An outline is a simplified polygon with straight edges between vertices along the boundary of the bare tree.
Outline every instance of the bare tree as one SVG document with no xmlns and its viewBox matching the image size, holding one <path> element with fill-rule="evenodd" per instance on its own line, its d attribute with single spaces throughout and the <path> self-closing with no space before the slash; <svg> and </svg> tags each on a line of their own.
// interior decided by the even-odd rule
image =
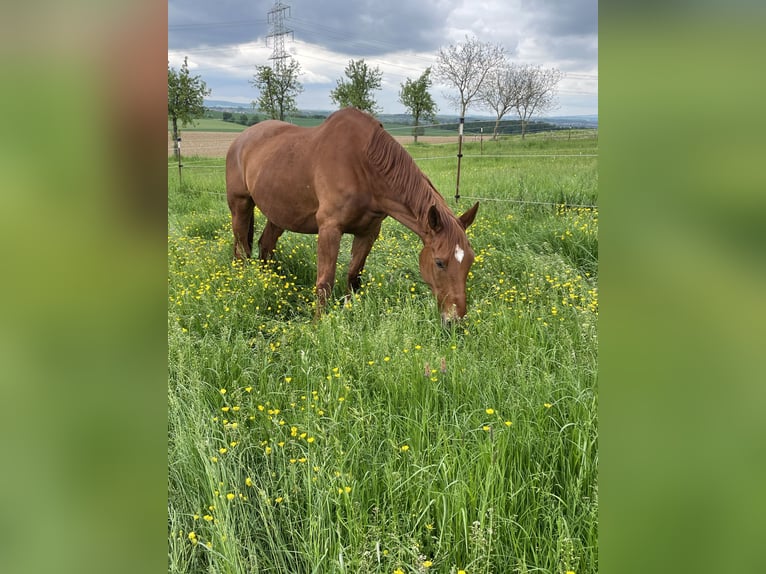
<svg viewBox="0 0 766 574">
<path fill-rule="evenodd" d="M 482 42 L 474 37 L 470 38 L 466 36 L 465 42 L 451 45 L 446 48 L 441 48 L 437 55 L 437 62 L 435 70 L 435 78 L 456 88 L 459 94 L 445 94 L 448 100 L 460 110 L 460 121 L 458 135 L 458 146 L 455 200 L 460 198 L 459 189 L 460 171 L 465 113 L 473 99 L 477 95 L 490 71 L 502 64 L 505 60 L 504 50 L 503 46 Z"/>
<path fill-rule="evenodd" d="M 437 62 L 434 73 L 436 79 L 453 86 L 457 89 L 458 94 L 445 94 L 445 97 L 458 108 L 463 119 L 472 99 L 477 95 L 490 71 L 501 65 L 505 60 L 504 48 L 499 45 L 481 42 L 475 37 L 470 38 L 466 36 L 465 42 L 451 45 L 446 48 L 441 48 L 437 55 Z"/>
<path fill-rule="evenodd" d="M 543 68 L 539 66 L 524 65 L 515 67 L 514 78 L 518 90 L 516 102 L 513 107 L 516 111 L 521 122 L 522 134 L 524 140 L 526 129 L 526 124 L 533 114 L 553 110 L 556 105 L 556 89 L 564 74 L 556 68 Z"/>
<path fill-rule="evenodd" d="M 486 108 L 494 112 L 496 116 L 493 133 L 493 140 L 497 139 L 500 121 L 507 113 L 516 108 L 519 95 L 519 84 L 516 78 L 516 66 L 506 64 L 490 71 L 481 89 L 477 95 L 479 102 Z"/>
</svg>

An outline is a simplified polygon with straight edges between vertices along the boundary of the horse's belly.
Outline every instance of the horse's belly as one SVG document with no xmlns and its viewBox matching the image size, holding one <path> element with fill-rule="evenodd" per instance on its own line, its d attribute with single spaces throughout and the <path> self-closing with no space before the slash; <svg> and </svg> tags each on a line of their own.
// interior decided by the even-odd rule
<svg viewBox="0 0 766 574">
<path fill-rule="evenodd" d="M 253 193 L 253 198 L 257 206 L 267 219 L 280 228 L 299 233 L 310 234 L 318 234 L 318 227 L 316 216 L 318 203 L 315 196 L 310 190 L 304 191 L 294 188 L 270 189 L 256 189 Z"/>
</svg>

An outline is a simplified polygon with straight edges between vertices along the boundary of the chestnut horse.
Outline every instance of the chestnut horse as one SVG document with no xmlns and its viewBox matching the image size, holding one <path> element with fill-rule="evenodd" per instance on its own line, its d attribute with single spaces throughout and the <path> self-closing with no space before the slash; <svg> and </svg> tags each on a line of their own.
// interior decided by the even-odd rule
<svg viewBox="0 0 766 574">
<path fill-rule="evenodd" d="M 275 120 L 263 121 L 249 128 L 236 138 L 228 150 L 226 161 L 227 200 L 232 216 L 235 258 L 250 257 L 254 238 L 254 205 L 266 216 L 267 222 L 258 242 L 260 260 L 271 258 L 278 239 L 285 230 L 318 235 L 316 294 L 318 301 L 317 312 L 321 313 L 334 286 L 337 260 L 342 233 L 354 234 L 347 284 L 349 293 L 361 287 L 360 274 L 385 217 L 391 216 L 417 234 L 424 244 L 419 259 L 420 272 L 436 297 L 443 322 L 463 317 L 466 312 L 466 279 L 475 256 L 464 231 L 475 219 L 478 203 L 460 217 L 454 215 L 443 198 L 407 152 L 373 117 L 354 108 L 346 108 L 332 114 L 319 126 L 306 128 Z"/>
</svg>

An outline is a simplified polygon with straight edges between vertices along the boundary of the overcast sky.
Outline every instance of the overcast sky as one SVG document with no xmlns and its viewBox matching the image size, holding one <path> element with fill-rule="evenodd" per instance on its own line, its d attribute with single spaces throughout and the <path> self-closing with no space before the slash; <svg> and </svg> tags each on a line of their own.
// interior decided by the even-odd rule
<svg viewBox="0 0 766 574">
<path fill-rule="evenodd" d="M 329 96 L 350 60 L 363 58 L 368 65 L 382 70 L 382 90 L 373 93 L 384 113 L 401 113 L 405 111 L 397 95 L 407 78 L 417 79 L 428 66 L 434 66 L 438 49 L 464 41 L 467 35 L 503 46 L 510 62 L 555 67 L 566 74 L 559 86 L 558 97 L 559 107 L 547 115 L 598 114 L 598 67 L 597 0 L 507 0 L 485 1 L 452 0 L 282 0 L 290 8 L 284 25 L 294 33 L 285 40 L 285 49 L 302 66 L 300 80 L 304 89 L 297 99 L 299 109 L 335 110 Z M 257 65 L 270 65 L 274 42 L 267 38 L 272 29 L 267 16 L 276 3 L 272 0 L 168 0 L 168 59 L 172 67 L 179 68 L 186 56 L 193 74 L 199 74 L 213 92 L 209 98 L 250 104 L 258 95 L 250 83 Z M 455 88 L 434 84 L 430 92 L 439 106 L 439 113 L 451 115 L 458 111 L 443 96 Z M 472 105 L 467 114 L 489 114 Z"/>
</svg>

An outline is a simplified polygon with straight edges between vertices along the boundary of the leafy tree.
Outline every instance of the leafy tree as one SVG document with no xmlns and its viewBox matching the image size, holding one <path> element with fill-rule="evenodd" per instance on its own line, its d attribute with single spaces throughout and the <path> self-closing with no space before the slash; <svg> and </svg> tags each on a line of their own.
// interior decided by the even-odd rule
<svg viewBox="0 0 766 574">
<path fill-rule="evenodd" d="M 351 106 L 374 115 L 381 111 L 372 95 L 372 91 L 381 89 L 382 83 L 382 73 L 378 67 L 370 68 L 363 59 L 351 60 L 345 70 L 345 74 L 349 81 L 338 79 L 336 87 L 330 94 L 330 100 L 341 108 Z"/>
<path fill-rule="evenodd" d="M 515 67 L 514 77 L 517 93 L 514 107 L 521 122 L 522 136 L 524 140 L 526 129 L 526 124 L 533 114 L 551 110 L 555 108 L 556 104 L 555 97 L 558 84 L 563 77 L 563 73 L 555 68 L 543 68 L 539 66 L 524 65 Z"/>
<path fill-rule="evenodd" d="M 204 117 L 204 97 L 211 93 L 200 76 L 191 76 L 188 66 L 188 58 L 184 58 L 184 62 L 179 72 L 168 65 L 168 115 L 172 123 L 174 147 L 175 154 L 178 155 L 178 121 L 184 127 L 192 123 L 194 119 Z"/>
<path fill-rule="evenodd" d="M 292 58 L 286 63 L 277 64 L 274 68 L 267 66 L 257 66 L 255 76 L 250 82 L 259 92 L 259 98 L 252 103 L 255 108 L 267 114 L 270 118 L 284 121 L 286 113 L 298 111 L 296 101 L 297 95 L 303 91 L 302 84 L 297 80 L 300 73 L 300 64 Z"/>
<path fill-rule="evenodd" d="M 222 120 L 227 122 L 231 122 L 233 118 L 233 114 L 232 113 L 227 111 L 223 111 L 222 114 Z"/>
<path fill-rule="evenodd" d="M 447 99 L 459 109 L 461 118 L 465 118 L 465 113 L 472 101 L 477 95 L 490 71 L 501 65 L 505 60 L 504 50 L 502 46 L 482 42 L 477 39 L 467 37 L 464 43 L 453 44 L 446 48 L 440 49 L 437 55 L 437 62 L 435 72 L 435 78 L 458 89 L 458 95 L 446 94 Z"/>
<path fill-rule="evenodd" d="M 414 123 L 413 134 L 415 143 L 417 143 L 417 137 L 422 134 L 424 130 L 418 127 L 421 119 L 425 121 L 432 121 L 434 118 L 438 109 L 432 97 L 428 91 L 432 83 L 430 76 L 431 69 L 429 66 L 418 79 L 414 81 L 408 78 L 404 84 L 401 84 L 401 89 L 399 93 L 399 100 L 413 117 Z"/>
</svg>

